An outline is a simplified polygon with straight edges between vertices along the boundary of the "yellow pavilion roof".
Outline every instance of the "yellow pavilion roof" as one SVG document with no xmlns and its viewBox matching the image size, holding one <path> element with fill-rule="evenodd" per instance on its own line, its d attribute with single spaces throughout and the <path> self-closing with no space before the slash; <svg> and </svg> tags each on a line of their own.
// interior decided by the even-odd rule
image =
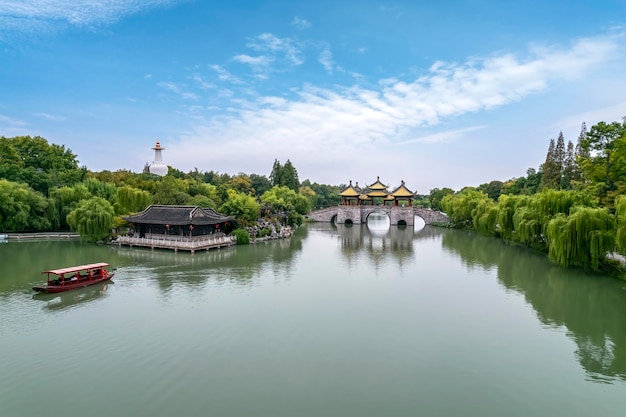
<svg viewBox="0 0 626 417">
<path fill-rule="evenodd" d="M 401 181 L 401 185 L 398 187 L 393 191 L 392 191 L 391 195 L 395 197 L 412 197 L 416 195 L 406 187 L 404 181 Z"/>
<path fill-rule="evenodd" d="M 358 188 L 358 184 L 356 188 L 352 185 L 352 181 L 350 181 L 349 185 L 340 192 L 339 195 L 343 197 L 358 197 L 361 193 L 361 192 Z"/>
<path fill-rule="evenodd" d="M 374 191 L 385 191 L 387 190 L 388 186 L 383 184 L 380 180 L 378 176 L 377 179 L 373 184 L 367 186 L 368 189 Z M 385 192 L 385 196 L 387 193 Z"/>
</svg>

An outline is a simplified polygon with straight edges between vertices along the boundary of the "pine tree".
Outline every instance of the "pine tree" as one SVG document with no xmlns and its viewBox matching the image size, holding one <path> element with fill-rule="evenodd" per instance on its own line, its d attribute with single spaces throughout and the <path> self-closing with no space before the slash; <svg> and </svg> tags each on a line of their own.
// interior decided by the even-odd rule
<svg viewBox="0 0 626 417">
<path fill-rule="evenodd" d="M 560 188 L 566 190 L 572 189 L 572 181 L 577 181 L 577 176 L 579 172 L 576 162 L 574 151 L 574 146 L 572 142 L 568 140 L 566 155 L 563 164 L 563 175 L 562 173 Z"/>
<path fill-rule="evenodd" d="M 566 153 L 565 146 L 564 137 L 562 131 L 561 131 L 558 136 L 555 148 L 555 158 L 554 156 L 555 169 L 557 169 L 559 173 L 557 183 L 560 183 L 561 177 L 563 172 L 565 156 L 565 151 Z"/>
<path fill-rule="evenodd" d="M 554 139 L 551 139 L 545 161 L 542 167 L 542 178 L 541 187 L 542 189 L 549 188 L 556 189 L 559 185 L 561 172 L 560 167 L 556 161 L 556 154 L 555 143 Z"/>
<path fill-rule="evenodd" d="M 590 156 L 589 151 L 588 149 L 582 146 L 586 137 L 588 133 L 587 129 L 586 124 L 585 122 L 582 122 L 581 129 L 576 147 L 575 152 L 576 157 L 584 158 L 588 158 Z"/>
<path fill-rule="evenodd" d="M 282 172 L 283 180 L 283 185 L 297 192 L 300 186 L 297 170 L 289 160 L 283 166 Z"/>
<path fill-rule="evenodd" d="M 271 182 L 272 186 L 279 186 L 283 185 L 283 168 L 279 161 L 275 159 L 271 173 L 269 177 L 269 178 Z"/>
</svg>

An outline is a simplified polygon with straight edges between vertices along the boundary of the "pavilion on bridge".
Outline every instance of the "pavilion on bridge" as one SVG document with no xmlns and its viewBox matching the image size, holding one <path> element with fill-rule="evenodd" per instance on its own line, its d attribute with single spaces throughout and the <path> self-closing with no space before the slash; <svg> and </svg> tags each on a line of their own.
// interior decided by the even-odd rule
<svg viewBox="0 0 626 417">
<path fill-rule="evenodd" d="M 404 181 L 401 181 L 402 184 L 389 193 L 389 186 L 382 183 L 378 176 L 376 181 L 370 185 L 367 185 L 365 189 L 361 189 L 358 185 L 358 181 L 353 187 L 351 180 L 348 186 L 343 189 L 339 194 L 341 198 L 341 205 L 348 205 L 352 206 L 367 205 L 404 206 L 411 206 L 413 197 L 416 195 L 406 187 Z"/>
</svg>

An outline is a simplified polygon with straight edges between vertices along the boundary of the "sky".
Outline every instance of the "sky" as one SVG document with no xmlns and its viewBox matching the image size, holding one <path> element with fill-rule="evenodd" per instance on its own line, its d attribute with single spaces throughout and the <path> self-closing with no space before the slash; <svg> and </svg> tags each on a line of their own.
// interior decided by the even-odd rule
<svg viewBox="0 0 626 417">
<path fill-rule="evenodd" d="M 445 1 L 291 0 L 248 1 L 230 0 L 0 0 L 0 136 L 37 135 L 73 151 L 81 165 L 93 171 L 124 169 L 139 173 L 154 160 L 153 146 L 160 140 L 165 163 L 186 173 L 195 169 L 235 175 L 239 173 L 269 175 L 275 160 L 293 163 L 301 180 L 336 185 L 358 182 L 362 186 L 379 180 L 393 188 L 403 181 L 412 192 L 427 194 L 434 188 L 471 186 L 525 176 L 528 168 L 538 168 L 545 158 L 549 142 L 561 133 L 575 144 L 583 122 L 589 127 L 600 121 L 620 121 L 626 114 L 626 0 L 532 1 L 449 0 Z"/>
</svg>

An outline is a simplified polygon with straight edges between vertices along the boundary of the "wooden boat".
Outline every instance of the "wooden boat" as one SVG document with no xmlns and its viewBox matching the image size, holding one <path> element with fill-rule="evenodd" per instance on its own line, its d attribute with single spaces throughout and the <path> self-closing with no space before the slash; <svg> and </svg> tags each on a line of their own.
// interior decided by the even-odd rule
<svg viewBox="0 0 626 417">
<path fill-rule="evenodd" d="M 103 282 L 109 280 L 114 276 L 114 272 L 110 272 L 106 269 L 109 265 L 109 263 L 100 263 L 88 264 L 53 270 L 43 271 L 42 274 L 47 274 L 47 284 L 32 287 L 34 291 L 48 293 L 56 293 L 85 287 Z"/>
</svg>

